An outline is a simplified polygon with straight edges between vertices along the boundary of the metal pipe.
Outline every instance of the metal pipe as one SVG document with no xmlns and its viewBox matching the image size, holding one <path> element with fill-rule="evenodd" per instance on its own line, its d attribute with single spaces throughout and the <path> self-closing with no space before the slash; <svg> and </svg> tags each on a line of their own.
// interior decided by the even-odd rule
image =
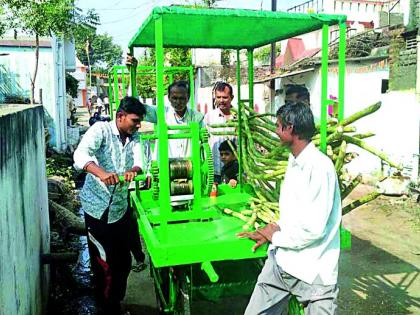
<svg viewBox="0 0 420 315">
<path fill-rule="evenodd" d="M 218 282 L 219 278 L 211 263 L 212 262 L 203 262 L 201 265 L 201 270 L 203 270 L 207 275 L 212 283 L 214 283 Z"/>
<path fill-rule="evenodd" d="M 327 123 L 327 107 L 329 102 L 327 98 L 328 84 L 328 56 L 329 26 L 325 23 L 322 28 L 322 48 L 321 71 L 321 106 L 320 129 L 320 150 L 325 153 L 326 151 L 326 145 Z"/>
</svg>

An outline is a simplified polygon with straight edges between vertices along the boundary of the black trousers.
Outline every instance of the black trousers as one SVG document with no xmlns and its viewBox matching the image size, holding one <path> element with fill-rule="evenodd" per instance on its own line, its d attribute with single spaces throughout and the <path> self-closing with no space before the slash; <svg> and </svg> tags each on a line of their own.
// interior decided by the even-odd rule
<svg viewBox="0 0 420 315">
<path fill-rule="evenodd" d="M 118 315 L 121 313 L 120 304 L 124 297 L 126 292 L 127 280 L 131 266 L 130 241 L 130 211 L 127 211 L 121 219 L 114 223 L 106 223 L 106 221 L 93 218 L 85 212 L 85 221 L 88 234 L 88 244 L 92 271 L 96 297 L 105 314 L 114 315 Z"/>
</svg>

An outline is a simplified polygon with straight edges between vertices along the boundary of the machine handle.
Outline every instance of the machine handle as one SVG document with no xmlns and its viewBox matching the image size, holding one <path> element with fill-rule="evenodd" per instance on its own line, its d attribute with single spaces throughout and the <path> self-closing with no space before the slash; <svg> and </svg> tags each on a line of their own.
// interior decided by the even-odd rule
<svg viewBox="0 0 420 315">
<path fill-rule="evenodd" d="M 139 174 L 141 175 L 137 175 L 135 176 L 133 181 L 137 181 L 135 182 L 142 181 L 146 181 L 146 176 L 147 178 L 146 174 Z M 125 180 L 124 181 L 124 176 L 119 176 L 119 178 L 120 182 L 124 182 Z"/>
<path fill-rule="evenodd" d="M 212 283 L 214 283 L 218 282 L 219 278 L 211 263 L 212 262 L 203 262 L 201 265 L 201 270 L 203 270 L 207 275 Z"/>
</svg>

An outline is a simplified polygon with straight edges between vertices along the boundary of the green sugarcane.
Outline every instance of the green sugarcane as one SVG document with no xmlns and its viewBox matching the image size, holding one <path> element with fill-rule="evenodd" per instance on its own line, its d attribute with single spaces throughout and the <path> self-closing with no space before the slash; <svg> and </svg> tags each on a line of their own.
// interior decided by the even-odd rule
<svg viewBox="0 0 420 315">
<path fill-rule="evenodd" d="M 217 136 L 233 136 L 237 137 L 239 135 L 235 132 L 229 131 L 217 131 L 215 132 L 209 132 L 210 135 Z"/>
<path fill-rule="evenodd" d="M 365 108 L 358 112 L 342 120 L 339 124 L 339 125 L 344 126 L 348 125 L 356 121 L 361 118 L 371 114 L 377 111 L 381 106 L 381 102 L 378 102 L 374 104 Z"/>
<path fill-rule="evenodd" d="M 344 200 L 354 189 L 362 180 L 362 176 L 363 175 L 359 174 L 354 178 L 353 178 L 351 182 L 347 185 L 341 193 L 341 199 Z"/>
<path fill-rule="evenodd" d="M 213 128 L 221 128 L 236 127 L 238 126 L 238 122 L 236 121 L 231 121 L 221 124 L 212 124 L 208 125 L 208 127 Z"/>
<path fill-rule="evenodd" d="M 398 170 L 402 170 L 402 166 L 396 164 L 389 159 L 387 155 L 382 152 L 378 151 L 377 149 L 373 148 L 368 145 L 363 141 L 360 139 L 355 138 L 347 135 L 343 135 L 343 140 L 347 141 L 348 143 L 352 143 L 377 156 L 382 160 L 386 162 L 391 166 L 397 168 Z"/>
<path fill-rule="evenodd" d="M 340 173 L 341 169 L 344 164 L 344 158 L 346 153 L 347 145 L 346 141 L 342 141 L 339 151 L 339 152 L 335 161 L 335 168 L 337 173 Z"/>
<path fill-rule="evenodd" d="M 348 213 L 358 207 L 375 199 L 382 194 L 374 190 L 374 192 L 368 194 L 364 196 L 359 199 L 352 202 L 348 205 L 343 208 L 342 211 L 342 215 L 344 215 Z"/>
<path fill-rule="evenodd" d="M 255 212 L 253 212 L 250 219 L 249 219 L 245 225 L 243 225 L 242 229 L 246 231 L 251 229 L 254 225 L 255 222 L 257 218 L 257 213 Z"/>
<path fill-rule="evenodd" d="M 376 134 L 371 132 L 367 132 L 367 133 L 356 134 L 352 135 L 352 137 L 360 139 L 363 139 L 371 137 L 376 135 Z"/>
</svg>

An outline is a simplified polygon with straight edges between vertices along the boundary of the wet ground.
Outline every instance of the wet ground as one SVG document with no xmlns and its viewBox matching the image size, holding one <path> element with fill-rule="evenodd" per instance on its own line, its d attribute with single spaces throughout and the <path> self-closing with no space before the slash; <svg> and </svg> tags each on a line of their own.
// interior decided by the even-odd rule
<svg viewBox="0 0 420 315">
<path fill-rule="evenodd" d="M 419 223 L 420 207 L 414 198 L 405 199 L 401 198 L 380 197 L 368 205 L 360 207 L 344 217 L 343 224 L 352 234 L 352 247 L 350 251 L 343 251 L 340 260 L 339 283 L 340 288 L 339 303 L 340 314 L 359 315 L 379 315 L 420 314 L 420 227 Z M 94 315 L 96 311 L 89 280 L 88 258 L 85 244 L 77 238 L 72 241 L 73 246 L 82 249 L 79 261 L 76 265 L 62 266 L 53 272 L 54 285 L 53 290 L 52 307 L 49 314 Z M 158 314 L 153 283 L 148 269 L 142 272 L 130 274 L 127 292 L 124 303 L 132 315 L 151 315 Z M 224 314 L 229 315 L 242 314 L 246 305 L 247 299 L 233 299 L 215 303 L 210 302 L 199 304 L 194 307 L 195 314 Z M 361 185 L 351 197 L 355 199 L 372 188 Z"/>
</svg>

